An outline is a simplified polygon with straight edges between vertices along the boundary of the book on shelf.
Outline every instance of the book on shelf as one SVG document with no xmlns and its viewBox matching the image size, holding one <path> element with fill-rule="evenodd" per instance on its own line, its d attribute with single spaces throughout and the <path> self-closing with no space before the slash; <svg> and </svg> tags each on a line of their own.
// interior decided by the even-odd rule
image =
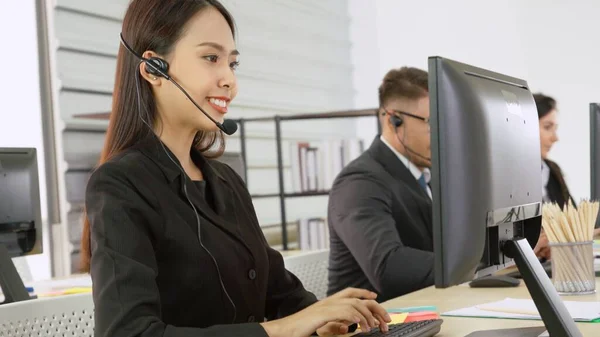
<svg viewBox="0 0 600 337">
<path fill-rule="evenodd" d="M 326 218 L 303 218 L 298 220 L 298 245 L 300 250 L 312 250 L 329 249 L 329 231 Z"/>
<path fill-rule="evenodd" d="M 293 142 L 290 145 L 290 161 L 292 177 L 292 193 L 326 191 L 330 189 L 336 176 L 339 174 L 343 167 L 359 156 L 364 150 L 364 142 L 360 139 L 328 139 L 330 140 L 315 141 L 305 142 L 307 141 Z"/>
</svg>

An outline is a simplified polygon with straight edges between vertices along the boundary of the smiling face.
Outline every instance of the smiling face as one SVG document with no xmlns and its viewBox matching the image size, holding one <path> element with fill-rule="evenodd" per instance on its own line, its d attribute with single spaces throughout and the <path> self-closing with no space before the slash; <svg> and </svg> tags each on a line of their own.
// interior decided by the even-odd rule
<svg viewBox="0 0 600 337">
<path fill-rule="evenodd" d="M 219 122 L 223 122 L 224 116 L 228 111 L 229 104 L 235 98 L 238 89 L 235 73 L 239 56 L 231 29 L 224 17 L 217 9 L 210 7 L 199 12 L 188 21 L 181 36 L 170 53 L 163 57 L 169 64 L 169 75 L 186 90 L 198 105 L 214 119 Z M 146 79 L 152 84 L 162 125 L 182 131 L 189 129 L 193 131 L 213 131 L 218 130 L 214 123 L 201 113 L 185 95 L 171 82 L 163 78 L 154 79 L 151 74 Z M 159 56 L 148 51 L 144 57 Z"/>
<path fill-rule="evenodd" d="M 552 147 L 554 143 L 558 141 L 557 130 L 558 126 L 557 121 L 557 114 L 556 110 L 553 110 L 547 114 L 543 117 L 539 119 L 540 139 L 541 150 L 541 154 L 543 159 L 547 159 L 548 154 Z"/>
</svg>

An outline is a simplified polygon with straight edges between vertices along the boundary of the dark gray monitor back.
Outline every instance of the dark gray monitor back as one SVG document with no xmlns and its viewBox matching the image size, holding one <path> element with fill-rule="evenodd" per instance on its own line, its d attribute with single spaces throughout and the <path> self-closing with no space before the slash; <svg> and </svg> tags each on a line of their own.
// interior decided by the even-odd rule
<svg viewBox="0 0 600 337">
<path fill-rule="evenodd" d="M 33 254 L 42 253 L 42 227 L 37 157 L 36 148 L 0 148 L 0 244 L 5 245 L 12 257 Z"/>
<path fill-rule="evenodd" d="M 590 164 L 591 186 L 591 200 L 600 200 L 600 103 L 590 103 Z M 600 227 L 600 218 L 599 216 L 595 227 Z"/>
<path fill-rule="evenodd" d="M 538 240 L 541 223 L 541 202 L 542 198 L 541 159 L 537 110 L 533 97 L 525 81 L 439 57 L 429 57 L 429 84 L 431 109 L 433 220 L 435 263 L 435 283 L 437 287 L 447 287 L 471 280 L 477 274 L 488 274 L 513 263 L 500 250 L 500 242 L 517 237 L 527 237 L 532 245 Z"/>
</svg>

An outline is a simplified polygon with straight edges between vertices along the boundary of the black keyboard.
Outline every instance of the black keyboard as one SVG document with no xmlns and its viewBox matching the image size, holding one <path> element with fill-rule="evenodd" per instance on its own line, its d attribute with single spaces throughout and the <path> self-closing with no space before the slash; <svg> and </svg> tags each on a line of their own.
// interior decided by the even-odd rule
<svg viewBox="0 0 600 337">
<path fill-rule="evenodd" d="M 387 333 L 381 332 L 379 328 L 372 329 L 368 332 L 363 332 L 353 335 L 353 337 L 419 337 L 430 337 L 435 335 L 440 331 L 443 320 L 441 319 L 436 319 L 434 320 L 428 320 L 396 324 L 389 325 L 389 330 Z"/>
</svg>

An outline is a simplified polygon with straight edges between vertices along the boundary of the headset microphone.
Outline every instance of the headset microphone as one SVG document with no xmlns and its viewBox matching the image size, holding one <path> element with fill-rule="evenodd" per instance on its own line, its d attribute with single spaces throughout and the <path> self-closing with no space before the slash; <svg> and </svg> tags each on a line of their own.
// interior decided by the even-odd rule
<svg viewBox="0 0 600 337">
<path fill-rule="evenodd" d="M 237 130 L 238 126 L 236 122 L 230 119 L 225 119 L 220 128 L 222 131 L 228 135 L 230 135 L 234 134 Z"/>
<path fill-rule="evenodd" d="M 158 57 L 153 57 L 149 59 L 144 57 L 133 50 L 124 39 L 121 32 L 120 39 L 122 44 L 127 50 L 146 64 L 146 71 L 151 74 L 165 78 L 174 84 L 197 108 L 221 130 L 227 135 L 231 135 L 236 132 L 238 127 L 236 122 L 226 118 L 222 124 L 214 119 L 197 104 L 195 100 L 190 96 L 184 88 L 168 75 L 168 62 Z"/>
<path fill-rule="evenodd" d="M 403 119 L 400 117 L 393 114 L 389 114 L 390 116 L 390 122 L 394 130 L 394 132 L 398 140 L 408 152 L 419 157 L 428 161 L 431 161 L 431 158 L 422 155 L 413 150 L 403 142 L 403 140 L 398 136 L 397 129 L 398 128 L 403 124 Z M 387 114 L 386 113 L 385 109 L 382 115 L 383 115 Z"/>
</svg>

